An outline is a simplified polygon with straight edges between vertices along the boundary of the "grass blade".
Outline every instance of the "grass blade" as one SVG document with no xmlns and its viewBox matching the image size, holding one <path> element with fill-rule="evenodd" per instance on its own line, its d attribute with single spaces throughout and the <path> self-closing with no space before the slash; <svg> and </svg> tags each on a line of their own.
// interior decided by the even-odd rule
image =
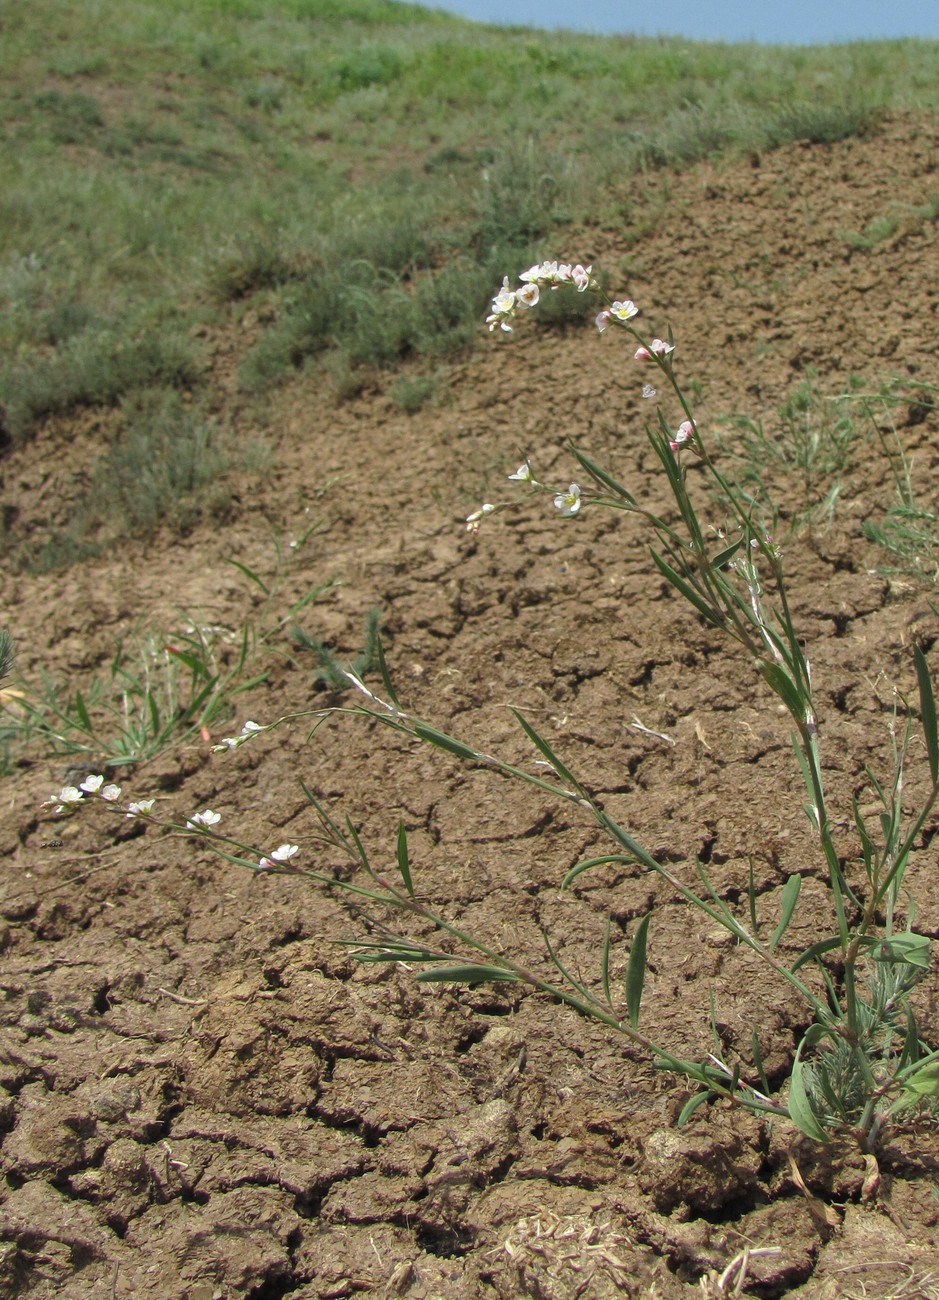
<svg viewBox="0 0 939 1300">
<path fill-rule="evenodd" d="M 398 830 L 396 855 L 398 868 L 403 880 L 408 895 L 413 899 L 414 893 L 410 870 L 407 840 L 407 834 L 405 824 L 401 820 Z"/>
<path fill-rule="evenodd" d="M 257 585 L 266 596 L 270 596 L 271 593 L 269 588 L 257 574 L 247 566 L 239 561 L 225 556 L 225 561 L 235 567 L 246 576 L 249 580 Z"/>
<path fill-rule="evenodd" d="M 770 941 L 770 949 L 774 950 L 786 931 L 790 922 L 798 901 L 802 884 L 802 877 L 798 874 L 794 874 L 789 877 L 783 890 L 781 902 L 781 919 L 774 932 Z"/>
<path fill-rule="evenodd" d="M 647 935 L 652 913 L 647 913 L 637 927 L 630 951 L 626 979 L 626 994 L 627 1012 L 630 1024 L 633 1029 L 637 1029 L 646 968 Z"/>
<path fill-rule="evenodd" d="M 921 719 L 924 732 L 931 777 L 934 785 L 939 783 L 939 733 L 937 733 L 937 715 L 935 698 L 928 666 L 924 655 L 919 646 L 914 645 L 913 652 L 919 688 Z"/>
<path fill-rule="evenodd" d="M 518 977 L 512 972 L 501 967 L 472 964 L 465 964 L 427 970 L 416 974 L 417 982 L 443 982 L 467 984 L 476 984 L 484 982 L 518 982 Z"/>
</svg>

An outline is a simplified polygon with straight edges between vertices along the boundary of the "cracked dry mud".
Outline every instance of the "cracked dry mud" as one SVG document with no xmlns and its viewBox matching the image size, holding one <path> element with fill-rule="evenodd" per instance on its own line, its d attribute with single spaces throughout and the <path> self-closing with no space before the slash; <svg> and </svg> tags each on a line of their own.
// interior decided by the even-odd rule
<svg viewBox="0 0 939 1300">
<path fill-rule="evenodd" d="M 300 879 L 256 876 L 206 856 L 197 844 L 89 810 L 55 821 L 39 805 L 64 780 L 63 762 L 32 759 L 3 779 L 0 1292 L 40 1300 L 383 1297 L 692 1297 L 745 1246 L 776 1248 L 749 1263 L 747 1293 L 822 1298 L 938 1294 L 939 1141 L 926 1122 L 888 1134 L 877 1184 L 860 1154 L 793 1141 L 793 1132 L 717 1107 L 674 1129 L 686 1092 L 605 1031 L 534 994 L 417 985 L 405 969 L 355 965 L 334 941 L 364 932 L 350 903 Z M 740 903 L 752 857 L 762 917 L 774 918 L 787 874 L 804 872 L 806 905 L 787 941 L 794 953 L 831 922 L 784 721 L 748 665 L 662 587 L 633 520 L 597 513 L 561 523 L 539 499 L 467 536 L 461 522 L 529 454 L 545 480 L 568 484 L 570 435 L 641 494 L 658 492 L 643 431 L 642 375 L 617 337 L 530 322 L 452 365 L 441 402 L 406 416 L 379 389 L 332 408 L 311 374 L 272 399 L 273 464 L 268 481 L 235 483 L 232 513 L 216 528 L 112 547 L 103 558 L 54 575 L 3 574 L 3 603 L 27 681 L 41 669 L 81 682 L 137 627 L 169 633 L 190 618 L 233 631 L 259 615 L 259 593 L 227 559 L 273 578 L 275 546 L 321 522 L 279 577 L 276 617 L 311 586 L 335 575 L 343 584 L 303 613 L 304 627 L 348 656 L 357 650 L 366 611 L 381 608 L 387 656 L 403 702 L 428 719 L 520 763 L 533 761 L 508 707 L 524 710 L 619 820 L 690 879 L 701 856 L 723 898 Z M 799 147 L 646 182 L 555 254 L 591 261 L 640 304 L 650 333 L 674 327 L 679 374 L 700 380 L 702 429 L 739 410 L 777 430 L 776 407 L 814 367 L 822 392 L 899 375 L 937 382 L 939 269 L 935 222 L 914 216 L 939 190 L 935 121 L 894 118 L 869 140 Z M 310 739 L 301 721 L 226 756 L 196 740 L 120 776 L 127 798 L 156 794 L 167 818 L 212 806 L 235 835 L 266 848 L 289 838 L 325 873 L 343 865 L 317 844 L 298 778 L 357 827 L 378 861 L 391 862 L 399 818 L 408 826 L 417 887 L 458 923 L 538 962 L 547 929 L 567 966 L 594 981 L 605 917 L 613 916 L 613 971 L 620 976 L 633 922 L 654 907 L 644 1017 L 649 1030 L 683 1054 L 709 1050 L 709 991 L 725 1051 L 746 1055 L 758 1024 L 772 1084 L 783 1084 L 806 1012 L 747 957 L 639 869 L 598 869 L 561 894 L 564 871 L 601 842 L 577 811 L 355 720 L 333 718 Z M 891 501 L 892 479 L 871 433 L 860 439 L 831 521 L 785 536 L 786 569 L 817 685 L 829 786 L 845 855 L 851 856 L 850 797 L 888 753 L 894 690 L 916 695 L 910 646 L 936 640 L 935 591 L 879 572 L 885 557 L 860 532 Z M 92 412 L 49 428 L 2 463 L 2 504 L 21 538 L 49 526 L 80 488 L 110 417 Z M 309 665 L 289 666 L 282 636 L 261 653 L 269 682 L 238 701 L 238 723 L 330 703 Z M 897 408 L 897 429 L 922 500 L 934 502 L 939 473 L 936 419 L 913 405 Z M 234 372 L 253 329 L 243 303 L 203 343 L 238 424 Z M 921 932 L 939 933 L 936 845 L 930 826 L 910 877 Z M 788 518 L 805 508 L 817 486 L 765 469 Z M 896 233 L 866 249 L 845 237 L 899 211 Z M 927 1036 L 939 1041 L 933 974 L 916 994 Z M 629 248 L 635 205 L 655 218 Z M 914 761 L 910 799 L 924 777 Z"/>
</svg>

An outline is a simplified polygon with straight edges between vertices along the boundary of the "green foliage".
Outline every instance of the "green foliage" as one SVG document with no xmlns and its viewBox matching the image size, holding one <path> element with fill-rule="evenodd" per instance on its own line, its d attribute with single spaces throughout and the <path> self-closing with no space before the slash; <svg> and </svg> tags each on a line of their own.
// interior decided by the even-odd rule
<svg viewBox="0 0 939 1300">
<path fill-rule="evenodd" d="M 206 490 L 232 465 L 227 439 L 216 425 L 187 406 L 176 390 L 155 389 L 128 401 L 123 434 L 94 467 L 89 494 L 78 512 L 85 529 L 96 524 L 115 534 L 144 536 L 151 534 L 161 522 L 171 522 L 179 531 L 189 527 L 211 503 L 206 500 Z"/>
<path fill-rule="evenodd" d="M 0 404 L 5 408 L 7 425 L 16 442 L 30 435 L 43 419 L 87 405 L 112 405 L 125 395 L 160 384 L 188 385 L 196 380 L 198 372 L 190 342 L 173 330 L 154 331 L 137 340 L 128 340 L 112 329 L 84 329 L 68 335 L 53 354 L 9 365 L 0 377 Z"/>
<path fill-rule="evenodd" d="M 360 679 L 371 672 L 376 662 L 380 623 L 380 611 L 372 608 L 366 616 L 362 649 L 348 662 L 342 661 L 326 643 L 297 626 L 291 628 L 291 638 L 298 649 L 312 653 L 317 661 L 314 680 L 334 690 L 343 691 L 349 689 L 349 671 Z"/>
<path fill-rule="evenodd" d="M 792 514 L 792 525 L 830 518 L 841 490 L 842 477 L 848 468 L 860 436 L 856 407 L 851 394 L 842 392 L 832 397 L 823 394 L 812 371 L 779 406 L 772 417 L 756 419 L 746 415 L 734 415 L 717 434 L 716 443 L 732 467 L 728 472 L 739 489 L 767 509 L 779 481 L 800 483 L 801 506 Z"/>
<path fill-rule="evenodd" d="M 861 523 L 865 536 L 879 546 L 889 558 L 890 563 L 883 567 L 888 572 L 903 572 L 911 575 L 928 586 L 939 587 L 939 514 L 914 486 L 915 461 L 905 455 L 896 424 L 898 419 L 911 426 L 934 421 L 939 410 L 939 389 L 934 385 L 908 380 L 883 385 L 878 393 L 858 398 L 865 411 L 871 431 L 879 441 L 894 480 L 895 499 L 880 519 L 868 518 Z"/>
<path fill-rule="evenodd" d="M 231 718 L 235 699 L 267 679 L 266 657 L 273 648 L 291 663 L 293 658 L 278 646 L 286 630 L 301 612 L 335 586 L 331 580 L 310 588 L 282 613 L 276 613 L 289 562 L 318 528 L 315 524 L 286 553 L 275 541 L 276 563 L 274 574 L 267 581 L 238 561 L 231 562 L 264 596 L 256 615 L 234 630 L 190 620 L 170 633 L 144 632 L 121 641 L 110 663 L 81 684 L 63 683 L 40 671 L 35 680 L 20 680 L 15 690 L 0 692 L 0 743 L 9 755 L 38 750 L 48 754 L 82 756 L 103 767 L 139 763 Z M 373 641 L 377 634 L 377 617 L 369 625 Z M 0 633 L 0 668 L 5 634 Z"/>
<path fill-rule="evenodd" d="M 42 0 L 41 6 L 10 0 L 5 9 L 0 106 L 0 336 L 7 359 L 0 378 L 0 399 L 19 438 L 29 437 L 47 415 L 92 402 L 112 402 L 144 385 L 203 382 L 182 339 L 207 291 L 217 303 L 268 294 L 264 318 L 273 322 L 243 367 L 246 387 L 262 389 L 312 361 L 328 361 L 340 393 L 354 390 L 356 368 L 393 365 L 406 354 L 441 356 L 475 339 L 480 301 L 495 288 L 493 269 L 522 260 L 587 211 L 645 167 L 678 167 L 726 150 L 770 148 L 793 139 L 825 142 L 874 130 L 883 107 L 935 108 L 939 48 L 929 42 L 883 43 L 809 50 L 705 45 L 675 40 L 625 41 L 475 25 L 419 6 L 380 0 L 226 0 L 226 4 L 101 0 L 93 49 L 67 0 Z"/>
</svg>

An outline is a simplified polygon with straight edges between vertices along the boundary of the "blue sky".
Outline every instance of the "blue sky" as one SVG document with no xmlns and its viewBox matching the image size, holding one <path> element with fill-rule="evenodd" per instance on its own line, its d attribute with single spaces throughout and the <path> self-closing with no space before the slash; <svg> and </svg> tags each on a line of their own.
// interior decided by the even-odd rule
<svg viewBox="0 0 939 1300">
<path fill-rule="evenodd" d="M 635 0 L 422 0 L 429 7 L 443 9 L 478 21 L 528 25 L 545 28 L 559 27 L 601 34 L 677 35 L 703 40 L 801 44 L 829 43 L 849 40 L 914 37 L 939 39 L 939 4 L 934 0 L 790 0 L 786 3 L 755 3 L 751 0 L 674 0 L 662 5 L 639 3 Z"/>
</svg>

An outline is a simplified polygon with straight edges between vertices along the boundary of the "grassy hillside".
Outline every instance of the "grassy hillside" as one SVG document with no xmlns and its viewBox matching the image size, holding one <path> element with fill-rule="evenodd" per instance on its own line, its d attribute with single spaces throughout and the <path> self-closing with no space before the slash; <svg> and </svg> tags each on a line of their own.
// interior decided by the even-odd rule
<svg viewBox="0 0 939 1300">
<path fill-rule="evenodd" d="M 0 403 L 6 440 L 21 444 L 49 418 L 87 407 L 118 410 L 107 435 L 116 441 L 98 471 L 98 489 L 116 467 L 129 479 L 168 409 L 180 431 L 159 453 L 169 462 L 197 435 L 214 450 L 213 475 L 232 453 L 206 412 L 220 409 L 215 368 L 198 338 L 249 299 L 260 328 L 239 364 L 238 386 L 248 402 L 308 364 L 322 365 L 340 395 L 409 354 L 437 358 L 471 343 L 483 305 L 505 268 L 545 251 L 555 230 L 613 212 L 629 227 L 632 179 L 638 174 L 732 151 L 764 149 L 790 139 L 831 140 L 874 131 L 884 110 L 935 110 L 939 96 L 939 43 L 911 42 L 776 49 L 487 28 L 415 5 L 379 0 L 103 0 L 90 7 L 65 0 L 9 0 L 0 19 Z M 199 467 L 186 462 L 163 485 L 170 492 L 198 490 Z M 430 383 L 402 390 L 402 402 L 418 404 Z"/>
</svg>

